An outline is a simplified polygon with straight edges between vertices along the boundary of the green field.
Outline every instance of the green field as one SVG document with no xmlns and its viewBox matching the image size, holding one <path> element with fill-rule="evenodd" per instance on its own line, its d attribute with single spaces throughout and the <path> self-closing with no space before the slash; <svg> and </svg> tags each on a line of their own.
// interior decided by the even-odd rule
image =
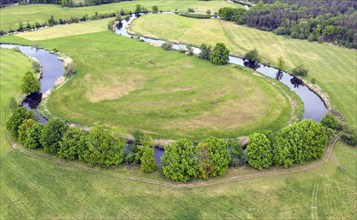
<svg viewBox="0 0 357 220">
<path fill-rule="evenodd" d="M 265 63 L 277 64 L 277 59 L 280 55 L 286 60 L 288 72 L 297 65 L 304 64 L 309 70 L 309 79 L 315 78 L 319 86 L 328 93 L 333 103 L 343 114 L 349 124 L 357 125 L 357 78 L 356 80 L 357 72 L 357 55 L 356 50 L 337 47 L 332 45 L 313 43 L 300 40 L 294 40 L 289 38 L 276 35 L 270 32 L 265 32 L 228 22 L 216 19 L 209 19 L 205 20 L 188 18 L 174 15 L 148 15 L 135 20 L 130 29 L 136 33 L 198 45 L 202 43 L 207 43 L 213 45 L 217 42 L 222 42 L 226 44 L 233 54 L 241 56 L 246 52 L 254 48 L 258 49 Z"/>
<path fill-rule="evenodd" d="M 266 172 L 280 170 L 276 168 L 261 172 L 245 167 L 229 170 L 227 176 L 208 180 L 196 180 L 192 182 L 194 187 L 182 187 L 165 179 L 160 170 L 152 174 L 143 174 L 137 166 L 130 169 L 123 165 L 116 169 L 90 168 L 81 163 L 62 160 L 44 154 L 40 151 L 20 151 L 13 149 L 4 128 L 8 110 L 8 99 L 19 95 L 20 76 L 31 68 L 31 64 L 26 57 L 14 51 L 0 49 L 1 130 L 0 183 L 0 219 L 7 219 L 144 219 L 220 219 L 224 218 L 235 219 L 357 219 L 357 200 L 356 196 L 357 172 L 357 152 L 355 148 L 339 143 L 335 147 L 332 155 L 325 165 L 308 170 L 281 175 L 265 176 Z M 105 120 L 104 115 L 123 112 L 140 111 L 146 115 L 142 105 L 127 102 L 124 110 L 114 106 L 126 97 L 135 98 L 135 93 L 138 89 L 120 98 L 102 101 L 94 100 L 101 97 L 94 92 L 113 88 L 113 96 L 121 95 L 115 91 L 129 91 L 130 79 L 137 75 L 142 76 L 152 84 L 161 86 L 151 88 L 144 85 L 138 92 L 149 91 L 159 98 L 156 102 L 169 99 L 160 95 L 160 88 L 177 88 L 180 79 L 185 79 L 180 85 L 195 85 L 195 96 L 201 94 L 204 98 L 209 89 L 213 89 L 224 81 L 224 92 L 231 94 L 238 86 L 245 95 L 253 94 L 258 88 L 265 92 L 257 97 L 263 96 L 282 95 L 266 81 L 241 70 L 230 67 L 217 67 L 203 61 L 185 56 L 176 52 L 169 52 L 107 32 L 101 32 L 36 42 L 41 46 L 51 49 L 55 47 L 74 58 L 80 72 L 52 96 L 49 104 L 52 111 L 73 118 L 80 118 L 84 115 L 95 123 L 103 123 L 94 120 L 90 117 L 99 117 Z M 32 42 L 19 37 L 4 37 L 1 41 L 11 41 L 31 44 Z M 255 178 L 243 179 L 247 174 L 255 174 Z M 249 94 L 244 92 L 243 88 L 254 88 Z M 186 95 L 185 90 L 174 90 L 173 92 Z M 136 120 L 140 121 L 141 114 L 136 114 Z M 200 81 L 213 79 L 216 83 Z M 191 65 L 195 65 L 195 70 L 190 71 Z M 149 98 L 145 93 L 141 93 L 142 97 Z M 270 97 L 274 102 L 278 97 Z M 277 105 L 271 107 L 277 111 Z M 135 79 L 136 84 L 142 79 Z M 94 108 L 100 105 L 102 109 Z M 233 176 L 238 178 L 232 181 Z"/>
<path fill-rule="evenodd" d="M 92 126 L 98 124 L 111 127 L 118 127 L 127 131 L 139 129 L 158 138 L 167 138 L 188 137 L 194 139 L 201 139 L 211 135 L 222 137 L 236 137 L 242 135 L 247 135 L 254 131 L 276 130 L 288 124 L 291 116 L 291 106 L 286 96 L 281 93 L 279 88 L 274 86 L 268 81 L 262 78 L 254 76 L 250 70 L 245 71 L 231 66 L 217 66 L 194 57 L 189 57 L 174 51 L 169 52 L 138 41 L 122 37 L 108 31 L 103 32 L 39 41 L 35 43 L 49 49 L 55 48 L 73 58 L 78 68 L 78 74 L 66 84 L 51 95 L 47 105 L 53 115 L 79 123 Z"/>
<path fill-rule="evenodd" d="M 242 7 L 238 5 L 220 0 L 209 1 L 187 0 L 135 0 L 131 1 L 93 6 L 69 8 L 63 8 L 59 5 L 44 4 L 26 5 L 12 5 L 0 9 L 0 18 L 1 30 L 7 31 L 11 28 L 14 30 L 18 28 L 20 22 L 26 23 L 28 20 L 32 25 L 36 22 L 47 22 L 52 14 L 57 19 L 61 18 L 66 20 L 72 16 L 77 17 L 82 17 L 86 14 L 90 16 L 94 15 L 96 12 L 100 13 L 117 12 L 123 8 L 124 10 L 134 11 L 137 4 L 139 4 L 145 7 L 149 10 L 155 5 L 159 6 L 159 10 L 174 10 L 176 9 L 185 12 L 189 8 L 194 8 L 197 13 L 206 13 L 207 10 L 211 10 L 213 13 L 222 7 Z"/>
</svg>

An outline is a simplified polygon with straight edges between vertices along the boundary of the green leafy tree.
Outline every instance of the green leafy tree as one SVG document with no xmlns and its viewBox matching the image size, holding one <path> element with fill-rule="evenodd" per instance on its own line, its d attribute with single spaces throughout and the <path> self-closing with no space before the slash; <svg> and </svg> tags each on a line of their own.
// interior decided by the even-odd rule
<svg viewBox="0 0 357 220">
<path fill-rule="evenodd" d="M 297 67 L 292 70 L 292 75 L 297 76 L 301 76 L 303 77 L 307 75 L 308 74 L 308 70 L 302 65 L 301 65 Z"/>
<path fill-rule="evenodd" d="M 124 158 L 124 147 L 125 143 L 124 139 L 119 137 L 115 137 L 111 134 L 109 130 L 107 130 L 102 127 L 95 127 L 91 129 L 88 140 L 88 149 L 84 158 L 86 162 L 93 166 L 97 165 L 106 165 L 104 166 L 118 165 L 123 162 Z"/>
<path fill-rule="evenodd" d="M 159 11 L 158 6 L 157 7 L 156 5 L 152 7 L 152 11 L 155 13 L 157 13 Z"/>
<path fill-rule="evenodd" d="M 215 64 L 218 65 L 223 65 L 228 63 L 229 59 L 229 52 L 230 52 L 223 43 L 217 43 L 215 47 L 213 49 L 209 54 L 210 61 Z"/>
<path fill-rule="evenodd" d="M 211 48 L 212 47 L 206 44 L 201 44 L 200 49 L 201 51 L 199 55 L 199 58 L 204 59 L 210 59 Z"/>
<path fill-rule="evenodd" d="M 327 113 L 321 121 L 321 124 L 326 127 L 334 130 L 337 129 L 338 123 L 338 121 L 332 114 L 328 113 L 328 115 Z"/>
<path fill-rule="evenodd" d="M 32 126 L 36 123 L 37 123 L 36 121 L 30 118 L 31 119 L 24 120 L 22 124 L 19 126 L 18 133 L 18 140 L 21 144 L 25 144 L 27 140 L 28 134 L 29 131 Z"/>
<path fill-rule="evenodd" d="M 249 143 L 246 150 L 248 155 L 248 161 L 249 165 L 256 169 L 261 170 L 264 168 L 269 168 L 272 164 L 273 160 L 273 156 L 271 148 L 271 143 L 269 139 L 263 134 L 257 133 L 255 133 L 249 136 Z"/>
<path fill-rule="evenodd" d="M 27 71 L 22 79 L 22 82 L 20 86 L 22 92 L 26 94 L 29 94 L 34 93 L 39 91 L 41 86 L 39 81 L 38 80 L 34 75 L 33 73 L 28 71 L 28 73 Z"/>
<path fill-rule="evenodd" d="M 67 129 L 67 127 L 63 121 L 58 119 L 50 119 L 44 127 L 42 131 L 41 138 L 40 140 L 45 152 L 48 153 L 57 154 L 57 153 L 60 148 L 60 141 L 62 140 L 63 136 Z"/>
<path fill-rule="evenodd" d="M 228 150 L 228 146 L 227 141 L 213 137 L 209 137 L 204 141 L 198 144 L 196 148 L 196 152 L 198 157 L 198 163 L 199 177 L 204 178 L 213 177 L 221 175 L 225 175 L 228 170 L 228 165 L 230 160 L 230 156 Z"/>
<path fill-rule="evenodd" d="M 258 50 L 255 47 L 254 49 L 249 51 L 244 55 L 243 59 L 246 60 L 247 60 L 252 63 L 259 63 L 261 60 L 261 58 L 260 58 Z"/>
<path fill-rule="evenodd" d="M 59 142 L 60 147 L 58 153 L 60 157 L 60 158 L 64 158 L 72 160 L 78 159 L 78 155 L 81 142 L 81 138 L 84 132 L 83 132 L 78 128 L 68 128 L 64 134 L 63 139 Z"/>
<path fill-rule="evenodd" d="M 139 4 L 136 5 L 135 14 L 137 14 L 143 11 L 143 7 Z"/>
<path fill-rule="evenodd" d="M 35 123 L 28 131 L 27 138 L 25 143 L 24 146 L 31 149 L 35 149 L 41 147 L 41 143 L 40 140 L 43 127 L 43 125 L 39 123 Z"/>
<path fill-rule="evenodd" d="M 33 111 L 28 111 L 25 107 L 21 106 L 16 108 L 12 111 L 12 115 L 9 118 L 6 125 L 7 130 L 8 130 L 13 137 L 17 139 L 18 137 L 18 131 L 20 126 L 23 122 L 24 121 L 28 119 L 32 119 L 34 118 L 34 114 Z"/>
<path fill-rule="evenodd" d="M 164 175 L 170 179 L 176 181 L 185 182 L 189 181 L 192 177 L 196 177 L 198 173 L 197 172 L 197 159 L 195 156 L 193 148 L 193 143 L 186 139 L 180 139 L 175 142 L 165 147 L 165 154 L 161 157 L 162 163 L 162 167 Z"/>
<path fill-rule="evenodd" d="M 285 65 L 285 59 L 284 61 L 283 57 L 279 56 L 281 57 L 278 57 L 278 68 L 280 71 L 284 69 Z"/>
<path fill-rule="evenodd" d="M 287 168 L 294 164 L 298 163 L 302 164 L 312 159 L 316 159 L 321 157 L 325 149 L 327 141 L 327 137 L 325 129 L 322 125 L 311 120 L 306 120 L 299 122 L 295 123 L 284 129 L 279 132 L 274 138 L 273 146 L 274 162 L 277 165 L 282 165 Z"/>
<path fill-rule="evenodd" d="M 156 162 L 154 158 L 154 148 L 150 146 L 146 145 L 140 146 L 141 149 L 140 150 L 142 153 L 142 155 L 140 159 L 141 165 L 141 169 L 145 172 L 150 173 L 155 171 L 156 166 Z"/>
</svg>

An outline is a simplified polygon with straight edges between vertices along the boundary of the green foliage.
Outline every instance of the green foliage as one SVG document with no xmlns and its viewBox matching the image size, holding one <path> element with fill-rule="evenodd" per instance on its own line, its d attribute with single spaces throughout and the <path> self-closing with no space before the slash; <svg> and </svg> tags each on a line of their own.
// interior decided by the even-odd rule
<svg viewBox="0 0 357 220">
<path fill-rule="evenodd" d="M 331 129 L 336 130 L 338 125 L 338 121 L 337 118 L 336 118 L 331 114 L 330 113 L 326 114 L 323 118 L 322 117 L 321 124 L 324 126 Z"/>
<path fill-rule="evenodd" d="M 249 51 L 244 55 L 243 59 L 253 63 L 259 63 L 261 60 L 261 58 L 260 58 L 258 50 L 255 47 L 254 49 Z"/>
<path fill-rule="evenodd" d="M 9 103 L 9 109 L 12 110 L 18 107 L 19 106 L 15 98 L 13 97 L 11 97 Z"/>
<path fill-rule="evenodd" d="M 22 92 L 26 94 L 29 94 L 37 92 L 40 90 L 40 83 L 38 79 L 36 78 L 32 72 L 28 71 L 28 73 L 27 71 L 22 79 L 22 83 L 20 86 Z"/>
<path fill-rule="evenodd" d="M 117 137 L 113 137 L 109 130 L 107 130 L 102 127 L 93 127 L 90 132 L 88 140 L 88 149 L 84 156 L 84 160 L 88 163 L 93 166 L 97 165 L 103 165 L 107 166 L 114 165 L 118 165 L 123 162 L 124 156 L 124 148 L 125 142 L 123 138 Z"/>
<path fill-rule="evenodd" d="M 204 178 L 213 177 L 221 175 L 225 175 L 228 170 L 228 164 L 230 160 L 230 156 L 228 150 L 228 146 L 227 141 L 213 137 L 209 137 L 204 141 L 198 144 L 196 151 L 198 159 L 198 163 L 199 177 Z"/>
<path fill-rule="evenodd" d="M 153 7 L 152 5 L 152 10 L 155 14 L 156 13 L 159 11 L 158 6 L 154 5 Z"/>
<path fill-rule="evenodd" d="M 43 125 L 39 123 L 35 123 L 28 131 L 27 136 L 26 142 L 25 142 L 24 146 L 31 149 L 35 149 L 41 147 L 41 145 L 40 140 L 43 127 Z"/>
<path fill-rule="evenodd" d="M 21 144 L 25 144 L 27 140 L 28 134 L 28 133 L 30 129 L 36 122 L 36 121 L 30 118 L 31 119 L 24 120 L 22 124 L 19 126 L 18 133 L 18 140 Z"/>
<path fill-rule="evenodd" d="M 223 65 L 228 63 L 229 59 L 229 52 L 230 52 L 223 43 L 217 43 L 215 47 L 213 49 L 209 54 L 210 61 L 215 64 L 218 65 Z"/>
<path fill-rule="evenodd" d="M 352 146 L 357 146 L 357 128 L 348 125 L 344 128 L 344 132 L 342 136 L 341 135 L 341 140 L 347 144 L 351 145 Z"/>
<path fill-rule="evenodd" d="M 13 137 L 17 139 L 18 137 L 18 130 L 20 126 L 23 122 L 24 121 L 28 119 L 32 119 L 34 118 L 34 114 L 32 111 L 28 111 L 25 107 L 21 106 L 16 108 L 15 108 L 12 113 L 7 122 L 6 127 L 7 129 Z"/>
<path fill-rule="evenodd" d="M 312 120 L 306 120 L 299 122 L 295 123 L 286 128 L 282 130 L 275 136 L 273 145 L 274 163 L 277 165 L 284 165 L 286 168 L 298 163 L 302 164 L 312 159 L 316 159 L 321 157 L 325 149 L 327 141 L 327 136 L 324 127 L 319 123 L 317 123 Z"/>
<path fill-rule="evenodd" d="M 264 168 L 268 168 L 271 166 L 272 162 L 273 156 L 271 148 L 271 143 L 269 139 L 263 134 L 257 133 L 255 133 L 249 136 L 249 143 L 246 150 L 248 155 L 248 161 L 249 165 L 256 169 L 261 170 Z"/>
<path fill-rule="evenodd" d="M 174 44 L 170 42 L 166 42 L 162 44 L 161 47 L 162 48 L 165 50 L 172 50 L 173 45 Z"/>
<path fill-rule="evenodd" d="M 233 21 L 237 23 L 237 24 L 241 24 L 245 23 L 246 17 L 245 19 L 245 14 L 246 10 L 242 8 L 237 8 L 225 7 L 219 9 L 218 14 L 223 20 Z"/>
<path fill-rule="evenodd" d="M 278 68 L 279 70 L 283 70 L 285 66 L 286 63 L 284 59 L 282 59 L 284 58 L 280 56 L 279 58 L 278 56 Z"/>
<path fill-rule="evenodd" d="M 57 153 L 60 148 L 60 141 L 62 140 L 63 136 L 67 129 L 67 127 L 62 120 L 56 119 L 50 119 L 44 127 L 42 131 L 42 132 L 40 140 L 41 144 L 43 147 L 45 152 L 48 153 L 57 154 Z"/>
<path fill-rule="evenodd" d="M 201 50 L 200 55 L 199 53 L 199 58 L 204 59 L 210 59 L 211 47 L 212 49 L 212 47 L 206 44 L 201 44 L 200 48 Z"/>
<path fill-rule="evenodd" d="M 308 70 L 302 65 L 301 65 L 297 67 L 292 70 L 292 75 L 297 76 L 301 76 L 303 77 L 307 75 L 308 74 Z"/>
<path fill-rule="evenodd" d="M 155 171 L 156 166 L 156 162 L 154 158 L 154 148 L 148 145 L 142 145 L 144 146 L 140 146 L 140 150 L 142 153 L 142 155 L 140 159 L 141 165 L 141 169 L 145 172 L 150 173 Z"/>
<path fill-rule="evenodd" d="M 35 72 L 36 73 L 40 73 L 41 71 L 41 64 L 37 61 L 33 60 L 32 63 L 33 68 Z"/>
<path fill-rule="evenodd" d="M 230 155 L 230 157 L 229 166 L 234 167 L 242 166 L 243 165 L 245 161 L 245 157 L 244 152 L 242 148 L 242 146 L 240 142 L 236 140 L 232 139 L 228 141 L 228 148 Z"/>
<path fill-rule="evenodd" d="M 78 159 L 78 154 L 82 152 L 78 150 L 82 148 L 81 147 L 80 145 L 82 144 L 81 139 L 84 132 L 83 132 L 78 128 L 68 128 L 64 134 L 63 139 L 59 142 L 60 147 L 58 153 L 59 154 L 60 158 L 64 158 L 72 160 Z"/>
<path fill-rule="evenodd" d="M 161 157 L 162 163 L 162 167 L 164 175 L 168 178 L 175 181 L 185 182 L 189 181 L 192 177 L 196 177 L 198 173 L 197 172 L 197 159 L 195 156 L 192 142 L 186 139 L 178 139 L 177 141 L 165 147 L 165 154 Z"/>
</svg>

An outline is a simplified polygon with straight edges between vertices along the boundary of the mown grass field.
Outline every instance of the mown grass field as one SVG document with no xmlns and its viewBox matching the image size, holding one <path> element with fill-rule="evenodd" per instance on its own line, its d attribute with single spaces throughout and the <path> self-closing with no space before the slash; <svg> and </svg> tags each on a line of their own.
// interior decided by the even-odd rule
<svg viewBox="0 0 357 220">
<path fill-rule="evenodd" d="M 291 106 L 286 96 L 280 92 L 279 88 L 272 85 L 265 79 L 252 75 L 252 71 L 245 71 L 229 66 L 217 66 L 194 57 L 189 57 L 174 51 L 169 52 L 132 39 L 128 39 L 107 31 L 103 32 L 39 41 L 35 41 L 38 45 L 51 49 L 55 48 L 74 59 L 79 73 L 66 84 L 51 95 L 47 105 L 53 115 L 79 123 L 92 126 L 98 124 L 106 126 L 122 128 L 127 131 L 138 129 L 159 138 L 169 138 L 186 137 L 194 139 L 200 139 L 213 135 L 221 137 L 235 137 L 257 131 L 276 130 L 288 125 L 291 114 Z M 21 38 L 7 37 L 16 41 Z M 53 28 L 54 36 L 58 29 Z M 39 36 L 45 36 L 40 31 Z"/>
<path fill-rule="evenodd" d="M 134 21 L 131 27 L 132 31 L 141 34 L 198 45 L 202 43 L 206 43 L 214 45 L 218 42 L 222 42 L 226 44 L 233 54 L 241 56 L 246 52 L 254 48 L 257 48 L 265 63 L 270 63 L 276 66 L 278 57 L 281 56 L 285 59 L 287 65 L 286 70 L 290 71 L 296 66 L 302 64 L 309 69 L 309 79 L 315 78 L 318 84 L 330 97 L 333 103 L 343 114 L 350 125 L 357 125 L 357 61 L 357 54 L 356 50 L 343 48 L 331 45 L 315 43 L 279 36 L 269 32 L 265 32 L 228 22 L 216 19 L 194 19 L 173 15 L 147 15 Z"/>
<path fill-rule="evenodd" d="M 26 23 L 28 21 L 32 24 L 39 21 L 40 23 L 47 22 L 52 14 L 57 19 L 61 18 L 66 20 L 72 16 L 77 17 L 82 17 L 86 14 L 90 16 L 94 15 L 96 12 L 100 13 L 117 12 L 122 9 L 130 11 L 135 11 L 136 5 L 139 4 L 145 7 L 149 10 L 155 5 L 159 6 L 159 10 L 170 10 L 172 11 L 176 9 L 181 11 L 186 12 L 188 8 L 194 8 L 197 13 L 206 13 L 207 10 L 211 10 L 213 13 L 222 7 L 242 7 L 236 4 L 226 2 L 222 0 L 205 1 L 191 0 L 135 0 L 131 1 L 93 6 L 69 8 L 63 8 L 59 5 L 44 4 L 26 5 L 12 5 L 0 9 L 0 18 L 1 30 L 7 31 L 11 28 L 14 30 L 18 28 L 20 22 Z"/>
<path fill-rule="evenodd" d="M 13 149 L 8 141 L 4 127 L 9 98 L 19 95 L 19 79 L 23 73 L 31 68 L 31 64 L 24 55 L 7 50 L 0 50 L 1 90 L 1 116 L 0 199 L 0 219 L 51 219 L 55 218 L 68 219 L 100 218 L 105 219 L 140 219 L 144 218 L 153 219 L 218 219 L 222 218 L 245 219 L 357 219 L 357 201 L 356 197 L 357 171 L 357 149 L 338 143 L 335 147 L 332 156 L 324 166 L 301 172 L 275 176 L 263 176 L 251 179 L 242 180 L 195 188 L 175 188 L 140 182 L 134 179 L 145 178 L 164 182 L 168 181 L 162 177 L 162 173 L 158 171 L 151 175 L 144 174 L 135 167 L 131 169 L 123 167 L 116 169 L 84 169 L 79 167 L 80 163 L 63 161 L 36 151 L 30 156 Z M 71 50 L 67 49 L 69 40 L 79 39 L 85 42 L 92 36 L 91 45 L 99 45 L 105 41 L 112 40 L 116 46 L 127 45 L 126 49 L 130 48 L 130 43 L 121 38 L 114 40 L 113 35 L 105 33 L 95 33 L 86 35 L 61 38 L 54 46 L 52 41 L 39 42 L 40 45 L 49 47 L 55 46 L 76 58 L 80 62 L 84 62 L 88 55 L 80 59 L 76 47 Z M 243 168 L 230 170 L 227 177 L 249 173 L 265 174 L 244 166 Z M 169 52 L 159 57 L 154 50 L 151 54 L 162 60 L 179 58 L 192 60 L 192 58 L 180 58 L 184 55 Z M 114 52 L 118 49 L 114 47 L 110 51 L 116 59 L 110 59 L 110 63 L 120 64 L 121 58 Z M 99 59 L 105 55 L 98 56 L 100 49 L 86 45 L 91 53 Z M 69 89 L 85 73 L 80 68 L 80 73 L 68 83 Z M 32 43 L 18 37 L 12 37 L 6 39 L 24 43 Z M 143 58 L 142 52 L 145 48 L 145 44 L 140 44 L 140 52 L 132 56 Z M 106 71 L 98 72 L 95 68 L 92 72 L 97 71 L 97 75 L 106 77 Z M 105 70 L 107 63 L 100 67 Z M 134 64 L 146 65 L 138 61 Z M 119 64 L 118 69 L 124 69 Z M 129 181 L 128 177 L 135 177 Z M 216 181 L 216 177 L 209 181 Z"/>
</svg>

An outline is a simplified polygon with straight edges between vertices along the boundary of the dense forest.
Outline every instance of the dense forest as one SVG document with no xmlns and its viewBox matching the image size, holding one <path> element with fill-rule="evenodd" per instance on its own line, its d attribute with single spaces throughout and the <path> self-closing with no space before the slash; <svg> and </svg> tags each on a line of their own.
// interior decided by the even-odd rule
<svg viewBox="0 0 357 220">
<path fill-rule="evenodd" d="M 223 19 L 233 21 L 239 24 L 245 24 L 251 27 L 255 27 L 262 30 L 271 31 L 279 35 L 288 35 L 293 38 L 304 39 L 308 39 L 309 41 L 330 42 L 350 48 L 357 48 L 356 38 L 357 40 L 357 1 L 353 0 L 266 0 L 262 1 L 254 0 L 249 1 L 257 4 L 249 10 L 226 8 L 221 8 L 219 14 Z"/>
</svg>

